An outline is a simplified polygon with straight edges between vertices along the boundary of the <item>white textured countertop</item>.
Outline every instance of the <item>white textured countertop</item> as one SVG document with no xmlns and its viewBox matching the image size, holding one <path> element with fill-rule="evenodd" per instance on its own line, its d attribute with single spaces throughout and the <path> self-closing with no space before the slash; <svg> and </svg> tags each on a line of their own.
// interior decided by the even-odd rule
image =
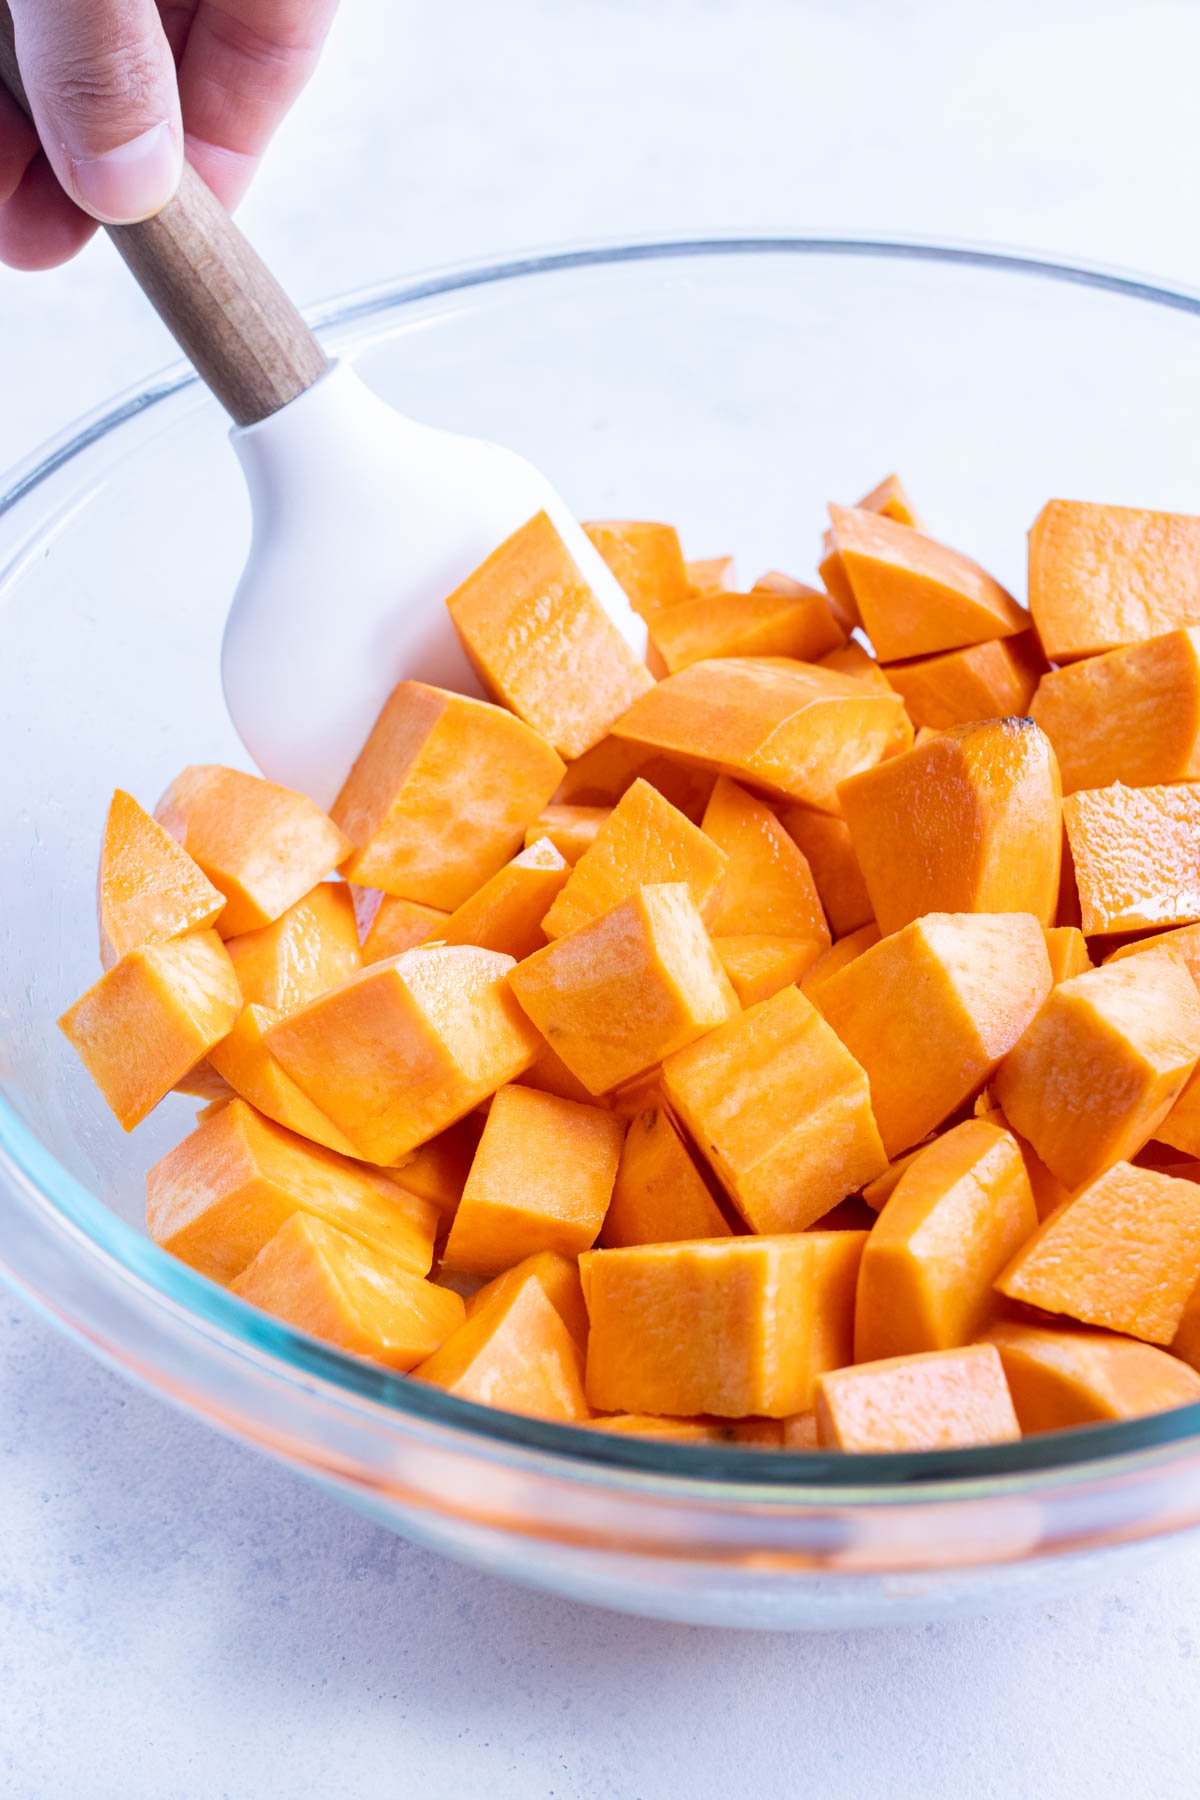
<svg viewBox="0 0 1200 1800">
<path fill-rule="evenodd" d="M 979 1622 L 823 1638 L 734 1635 L 629 1620 L 515 1590 L 422 1553 L 105 1372 L 16 1303 L 0 1295 L 0 1794 L 122 1800 L 488 1795 L 491 1800 L 856 1796 L 1164 1800 L 1192 1793 L 1200 1757 L 1200 1543 L 1180 1546 L 1084 1598 Z M 1186 0 L 1011 0 L 1003 7 L 869 0 L 457 0 L 350 0 L 320 73 L 243 215 L 249 230 L 302 301 L 440 262 L 573 238 L 726 228 L 856 230 L 981 238 L 1135 267 L 1200 287 L 1195 72 L 1200 63 L 1200 9 Z M 108 247 L 97 244 L 74 268 L 47 278 L 0 275 L 0 466 L 172 354 Z"/>
</svg>

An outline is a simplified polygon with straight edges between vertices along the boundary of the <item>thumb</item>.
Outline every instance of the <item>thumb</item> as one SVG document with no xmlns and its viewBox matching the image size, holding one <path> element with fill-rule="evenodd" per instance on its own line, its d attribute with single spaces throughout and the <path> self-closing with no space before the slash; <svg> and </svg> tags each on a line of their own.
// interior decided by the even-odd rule
<svg viewBox="0 0 1200 1800">
<path fill-rule="evenodd" d="M 181 175 L 183 138 L 174 65 L 154 0 L 10 0 L 19 65 L 41 142 L 60 185 L 82 209 L 106 223 L 131 223 L 157 213 L 173 195 Z"/>
</svg>

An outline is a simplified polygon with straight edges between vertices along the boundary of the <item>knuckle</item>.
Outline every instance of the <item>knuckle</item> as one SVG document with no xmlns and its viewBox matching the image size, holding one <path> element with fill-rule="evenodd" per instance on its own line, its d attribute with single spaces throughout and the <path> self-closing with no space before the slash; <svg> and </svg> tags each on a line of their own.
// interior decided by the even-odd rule
<svg viewBox="0 0 1200 1800">
<path fill-rule="evenodd" d="M 152 45 L 128 44 L 86 54 L 68 55 L 60 60 L 46 82 L 58 106 L 68 118 L 92 121 L 140 116 L 157 97 L 161 83 L 159 59 Z"/>
</svg>

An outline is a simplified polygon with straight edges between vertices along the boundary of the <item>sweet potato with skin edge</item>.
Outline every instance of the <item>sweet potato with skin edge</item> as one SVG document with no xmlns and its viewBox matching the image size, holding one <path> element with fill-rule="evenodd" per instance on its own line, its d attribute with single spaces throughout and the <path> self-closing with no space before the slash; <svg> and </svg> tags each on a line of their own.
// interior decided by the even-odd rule
<svg viewBox="0 0 1200 1800">
<path fill-rule="evenodd" d="M 676 673 L 699 661 L 733 657 L 780 656 L 809 662 L 844 643 L 846 634 L 835 621 L 826 596 L 815 589 L 803 589 L 794 595 L 766 592 L 705 594 L 659 611 L 650 622 L 651 639 L 668 673 Z"/>
<path fill-rule="evenodd" d="M 97 910 L 102 968 L 108 970 L 128 952 L 148 943 L 163 942 L 191 931 L 214 927 L 225 905 L 225 898 L 175 839 L 125 791 L 115 790 L 105 824 L 97 878 Z"/>
<path fill-rule="evenodd" d="M 563 857 L 547 839 L 541 839 L 522 851 L 447 918 L 438 933 L 440 940 L 448 944 L 473 945 L 507 954 L 519 961 L 547 942 L 541 922 L 566 883 L 571 870 Z"/>
<path fill-rule="evenodd" d="M 1034 621 L 1049 659 L 1060 663 L 1113 650 L 1200 623 L 1200 517 L 1054 499 L 1043 508 L 1029 533 L 1029 598 Z"/>
<path fill-rule="evenodd" d="M 623 794 L 588 849 L 584 851 L 541 921 L 548 938 L 559 938 L 603 916 L 647 884 L 685 883 L 702 918 L 712 918 L 728 871 L 727 854 L 648 783 L 639 779 Z"/>
<path fill-rule="evenodd" d="M 624 1121 L 609 1111 L 515 1085 L 503 1088 L 494 1096 L 443 1254 L 443 1267 L 491 1277 L 539 1250 L 574 1256 L 593 1245 L 608 1209 L 625 1134 Z"/>
<path fill-rule="evenodd" d="M 226 940 L 226 948 L 236 970 L 242 995 L 247 1004 L 261 1006 L 279 1014 L 292 1010 L 360 970 L 362 958 L 354 906 L 349 889 L 342 883 L 322 882 L 270 924 Z"/>
<path fill-rule="evenodd" d="M 565 758 L 577 757 L 600 741 L 641 692 L 652 686 L 652 677 L 605 612 L 547 514 L 542 511 L 515 532 L 465 580 L 446 602 L 450 616 L 470 661 L 490 695 L 539 733 Z"/>
<path fill-rule="evenodd" d="M 887 1161 L 872 1114 L 866 1075 L 799 989 L 787 988 L 665 1060 L 662 1080 L 670 1104 L 752 1230 L 762 1233 L 801 1231 L 884 1169 Z"/>
<path fill-rule="evenodd" d="M 600 1410 L 741 1418 L 750 1414 L 783 1419 L 809 1407 L 815 1377 L 850 1358 L 854 1285 L 865 1232 L 811 1232 L 779 1237 L 730 1238 L 720 1242 L 690 1242 L 587 1252 L 581 1261 L 590 1320 L 586 1381 L 589 1402 Z"/>
<path fill-rule="evenodd" d="M 462 1398 L 524 1415 L 577 1423 L 587 1420 L 590 1411 L 582 1388 L 580 1352 L 566 1324 L 538 1278 L 501 1287 L 428 1359 L 417 1367 L 413 1375 Z"/>
<path fill-rule="evenodd" d="M 1190 785 L 1130 788 L 1118 783 L 1104 789 L 1076 791 L 1063 801 L 1063 817 L 1071 851 L 1083 929 L 1088 935 L 1124 932 L 1200 921 L 1200 790 Z"/>
<path fill-rule="evenodd" d="M 1083 1186 L 1117 1163 L 1131 1159 L 1154 1134 L 1194 1069 L 1200 1049 L 1200 1000 L 1189 974 L 1168 955 L 1160 952 L 1109 964 L 1057 984 L 1036 1020 L 1004 1060 L 994 1080 L 995 1097 L 1013 1127 L 1060 1180 L 1073 1190 Z"/>
<path fill-rule="evenodd" d="M 519 850 L 526 828 L 551 799 L 564 774 L 564 764 L 546 740 L 500 707 L 416 682 L 401 682 L 388 699 L 332 809 L 332 816 L 356 848 L 344 871 L 352 881 L 447 911 L 459 906 Z"/>
<path fill-rule="evenodd" d="M 768 935 L 801 939 L 812 946 L 813 958 L 830 947 L 830 935 L 819 895 L 806 857 L 769 807 L 735 783 L 723 777 L 717 780 L 701 828 L 728 859 L 721 891 L 711 921 L 712 932 L 725 936 Z"/>
<path fill-rule="evenodd" d="M 156 819 L 182 846 L 227 900 L 216 927 L 225 939 L 269 924 L 349 858 L 353 847 L 334 822 L 305 795 L 237 770 L 215 765 L 195 765 L 184 770 L 161 797 L 155 812 Z"/>
<path fill-rule="evenodd" d="M 597 521 L 583 524 L 584 531 L 626 593 L 636 613 L 648 622 L 662 609 L 687 600 L 692 586 L 676 529 L 663 523 L 643 521 Z"/>
<path fill-rule="evenodd" d="M 1141 1417 L 1200 1401 L 1200 1375 L 1160 1349 L 1112 1333 L 1074 1328 L 1054 1328 L 1004 1321 L 993 1324 L 982 1340 L 999 1351 L 1022 1432 L 1030 1435 L 1092 1423 Z"/>
<path fill-rule="evenodd" d="M 1055 745 L 1065 793 L 1122 783 L 1138 788 L 1200 779 L 1200 627 L 1181 630 L 1051 671 L 1043 676 L 1029 711 Z"/>
<path fill-rule="evenodd" d="M 1034 632 L 1028 631 L 1006 638 L 999 638 L 907 662 L 889 664 L 885 678 L 903 698 L 913 725 L 943 730 L 992 718 L 1027 716 L 1046 665 Z M 1034 711 L 1040 725 L 1045 723 Z"/>
<path fill-rule="evenodd" d="M 1061 794 L 1055 757 L 1046 737 L 1029 720 L 995 720 L 958 728 L 841 783 L 838 793 L 876 919 L 885 937 L 928 913 L 1031 913 L 1045 926 L 1055 921 L 1060 883 L 1062 833 Z"/>
<path fill-rule="evenodd" d="M 888 1158 L 895 1157 L 935 1129 L 991 1077 L 1002 1060 L 1023 1037 L 1050 990 L 1051 976 L 1043 932 L 1031 914 L 930 914 L 867 950 L 814 991 L 820 1010 L 869 1078 L 873 1111 Z"/>
<path fill-rule="evenodd" d="M 480 1288 L 466 1301 L 466 1318 L 470 1318 L 498 1296 L 508 1297 L 528 1280 L 536 1280 L 562 1319 L 582 1355 L 586 1349 L 588 1318 L 579 1272 L 577 1259 L 549 1250 L 532 1253 Z"/>
<path fill-rule="evenodd" d="M 850 676 L 796 662 L 775 663 L 747 658 L 698 663 L 664 680 L 637 701 L 612 730 L 615 738 L 737 780 L 781 798 L 836 813 L 838 782 L 880 760 L 905 718 L 899 695 L 883 693 Z"/>
<path fill-rule="evenodd" d="M 1021 1433 L 999 1355 L 990 1343 L 955 1349 L 894 1358 L 842 1368 L 819 1378 L 814 1399 L 819 1446 L 858 1453 L 950 1448 L 1015 1441 Z"/>
<path fill-rule="evenodd" d="M 1037 1215 L 1021 1152 L 1011 1134 L 983 1120 L 968 1120 L 921 1150 L 903 1172 L 867 1240 L 858 1280 L 854 1359 L 859 1363 L 969 1344 L 994 1312 L 993 1283 L 1037 1227 Z M 1200 1188 L 1195 1198 L 1200 1218 Z"/>
<path fill-rule="evenodd" d="M 604 1248 L 732 1236 L 731 1230 L 664 1105 L 656 1105 L 634 1117 L 629 1123 L 610 1203 L 597 1241 Z"/>
<path fill-rule="evenodd" d="M 535 953 L 511 973 L 510 986 L 522 1008 L 567 1067 L 593 1095 L 605 1094 L 653 1068 L 665 1057 L 737 1013 L 739 1005 L 686 886 L 672 883 L 648 885 L 606 914 Z"/>
<path fill-rule="evenodd" d="M 147 944 L 127 953 L 63 1014 L 57 1022 L 124 1130 L 130 1132 L 233 1027 L 242 1004 L 236 976 L 221 939 L 211 930 L 201 930 L 158 944 Z"/>
<path fill-rule="evenodd" d="M 387 1257 L 319 1218 L 294 1212 L 231 1285 L 233 1293 L 291 1325 L 348 1352 L 405 1372 L 434 1352 L 464 1321 L 462 1298 L 410 1272 Z"/>
<path fill-rule="evenodd" d="M 833 936 L 839 940 L 873 922 L 871 903 L 854 848 L 849 826 L 843 818 L 800 807 L 785 807 L 779 811 L 780 821 L 806 858 Z"/>
</svg>

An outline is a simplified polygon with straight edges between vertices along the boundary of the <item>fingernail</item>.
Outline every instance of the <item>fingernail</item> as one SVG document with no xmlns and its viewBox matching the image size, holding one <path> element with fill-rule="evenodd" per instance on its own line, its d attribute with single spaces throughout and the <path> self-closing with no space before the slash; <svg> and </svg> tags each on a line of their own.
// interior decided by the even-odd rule
<svg viewBox="0 0 1200 1800">
<path fill-rule="evenodd" d="M 131 223 L 153 216 L 171 199 L 178 185 L 181 169 L 181 153 L 169 123 L 165 120 L 131 140 L 97 157 L 72 160 L 76 198 L 90 212 L 106 223 Z"/>
</svg>

